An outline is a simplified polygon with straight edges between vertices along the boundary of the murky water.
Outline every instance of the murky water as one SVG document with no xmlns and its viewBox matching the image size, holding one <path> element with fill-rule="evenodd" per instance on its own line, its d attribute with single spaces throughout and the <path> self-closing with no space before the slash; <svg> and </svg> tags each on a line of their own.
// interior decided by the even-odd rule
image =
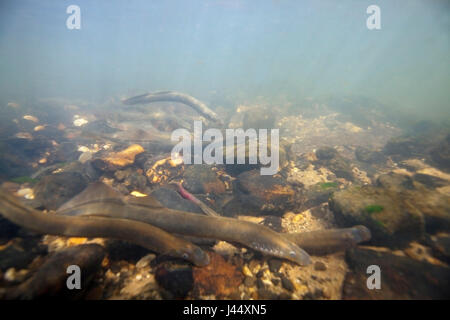
<svg viewBox="0 0 450 320">
<path fill-rule="evenodd" d="M 377 1 L 375 8 L 372 1 L 246 1 L 242 0 L 164 1 L 2 1 L 0 2 L 0 299 L 40 298 L 38 287 L 55 288 L 68 274 L 60 266 L 70 262 L 95 274 L 79 297 L 133 299 L 436 299 L 448 298 L 450 219 L 450 42 L 450 6 L 448 1 Z M 49 273 L 59 274 L 52 283 L 44 280 Z M 63 287 L 53 295 L 71 296 Z M 190 140 L 185 148 L 174 137 Z M 276 170 L 265 174 L 267 166 Z"/>
</svg>

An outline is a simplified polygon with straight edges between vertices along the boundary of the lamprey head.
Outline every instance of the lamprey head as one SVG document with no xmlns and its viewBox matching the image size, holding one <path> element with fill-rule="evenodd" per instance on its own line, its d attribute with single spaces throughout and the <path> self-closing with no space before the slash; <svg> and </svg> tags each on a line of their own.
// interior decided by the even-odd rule
<svg viewBox="0 0 450 320">
<path fill-rule="evenodd" d="M 191 244 L 191 245 L 178 249 L 168 253 L 171 256 L 177 257 L 191 262 L 192 263 L 197 266 L 205 266 L 209 264 L 210 262 L 209 255 L 203 250 L 199 247 L 195 245 Z"/>
<path fill-rule="evenodd" d="M 309 265 L 311 261 L 309 254 L 295 244 L 291 242 L 286 239 L 282 239 L 284 240 L 276 245 L 272 243 L 266 243 L 254 241 L 251 245 L 251 248 L 260 252 L 266 255 L 277 257 L 291 261 L 296 263 L 302 266 Z"/>
<path fill-rule="evenodd" d="M 305 266 L 311 264 L 311 260 L 309 254 L 301 248 L 296 245 L 293 243 L 288 245 L 288 247 L 285 251 L 283 250 L 281 257 L 294 262 L 302 266 Z"/>
<path fill-rule="evenodd" d="M 366 227 L 362 225 L 358 225 L 351 228 L 350 227 L 351 233 L 356 244 L 357 243 L 368 241 L 371 239 L 371 234 L 370 230 Z"/>
</svg>

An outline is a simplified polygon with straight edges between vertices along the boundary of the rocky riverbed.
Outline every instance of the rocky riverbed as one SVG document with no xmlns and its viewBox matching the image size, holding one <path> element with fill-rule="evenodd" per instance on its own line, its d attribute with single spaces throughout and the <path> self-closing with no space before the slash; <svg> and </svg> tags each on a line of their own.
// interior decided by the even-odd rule
<svg viewBox="0 0 450 320">
<path fill-rule="evenodd" d="M 0 217 L 0 297 L 5 298 L 40 298 L 59 295 L 72 299 L 437 299 L 449 298 L 450 198 L 450 134 L 448 128 L 436 126 L 419 128 L 413 133 L 402 130 L 377 113 L 356 113 L 353 118 L 326 104 L 318 102 L 300 113 L 293 113 L 290 105 L 270 108 L 257 105 L 240 106 L 229 115 L 228 127 L 238 128 L 279 127 L 283 157 L 279 173 L 272 176 L 260 176 L 259 166 L 219 165 L 185 165 L 181 159 L 173 159 L 163 134 L 155 129 L 174 130 L 180 124 L 171 117 L 142 114 L 140 121 L 126 113 L 112 115 L 91 112 L 88 104 L 64 104 L 64 112 L 55 112 L 62 103 L 54 100 L 33 108 L 4 106 L 1 130 L 0 176 L 2 187 L 14 192 L 23 202 L 48 214 L 80 192 L 91 182 L 102 181 L 124 194 L 139 197 L 151 194 L 167 207 L 202 214 L 200 208 L 180 196 L 169 181 L 183 181 L 183 187 L 221 215 L 265 225 L 279 232 L 299 232 L 364 225 L 372 231 L 372 239 L 356 248 L 323 256 L 312 256 L 312 264 L 302 267 L 287 261 L 266 257 L 250 249 L 222 241 L 207 240 L 200 244 L 208 253 L 211 263 L 205 267 L 196 267 L 189 263 L 153 253 L 136 245 L 109 239 L 69 238 L 31 233 Z M 60 283 L 67 270 L 57 267 L 68 262 L 85 266 L 87 272 L 82 292 L 70 293 Z M 366 285 L 369 265 L 380 265 L 382 289 L 370 291 Z M 132 138 L 122 139 L 124 132 L 130 133 L 130 123 L 148 121 Z M 198 118 L 187 110 L 179 114 L 188 123 Z M 163 104 L 161 110 L 173 110 L 177 105 Z M 265 108 L 272 112 L 254 113 Z"/>
</svg>

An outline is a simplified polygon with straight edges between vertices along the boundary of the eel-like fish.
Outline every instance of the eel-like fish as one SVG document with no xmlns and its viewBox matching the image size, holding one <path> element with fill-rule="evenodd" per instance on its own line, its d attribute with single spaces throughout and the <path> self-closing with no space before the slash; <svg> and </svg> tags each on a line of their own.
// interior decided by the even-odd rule
<svg viewBox="0 0 450 320">
<path fill-rule="evenodd" d="M 283 235 L 309 253 L 315 255 L 324 255 L 348 249 L 354 247 L 361 242 L 367 241 L 371 239 L 371 233 L 369 229 L 361 224 L 350 228 L 332 229 L 312 231 L 299 233 L 284 233 Z M 220 215 L 182 187 L 182 182 L 170 182 L 178 187 L 178 191 L 182 197 L 198 205 L 205 214 L 212 216 L 218 216 Z"/>
<path fill-rule="evenodd" d="M 204 116 L 208 119 L 216 122 L 221 124 L 221 121 L 218 117 L 216 113 L 207 107 L 204 103 L 193 97 L 186 94 L 173 91 L 161 91 L 159 92 L 149 93 L 129 98 L 122 101 L 124 104 L 128 105 L 141 104 L 160 101 L 168 101 L 179 102 L 185 104 L 189 106 Z"/>
<path fill-rule="evenodd" d="M 154 226 L 144 223 L 136 221 L 121 219 L 98 217 L 90 217 L 65 216 L 48 213 L 47 214 L 31 208 L 21 203 L 17 198 L 6 191 L 0 189 L 0 214 L 15 224 L 39 233 L 64 236 L 87 237 L 97 237 L 112 238 L 130 241 L 155 252 L 169 255 L 187 260 L 199 266 L 206 266 L 209 262 L 209 256 L 203 250 L 189 242 L 175 237 L 163 230 Z"/>
<path fill-rule="evenodd" d="M 284 233 L 283 235 L 301 247 L 309 253 L 313 255 L 324 255 L 341 251 L 354 247 L 359 243 L 370 240 L 371 236 L 370 230 L 366 227 L 361 225 L 358 225 L 350 228 L 334 229 L 329 229 L 297 233 Z"/>
<path fill-rule="evenodd" d="M 182 211 L 165 208 L 157 200 L 150 196 L 140 198 L 130 197 L 126 198 L 114 189 L 100 182 L 96 182 L 87 187 L 84 191 L 61 206 L 56 212 L 62 215 L 103 216 L 115 218 L 135 220 L 150 224 L 171 233 L 206 238 L 217 239 L 241 244 L 264 254 L 286 259 L 301 265 L 306 265 L 311 263 L 309 255 L 301 248 L 280 234 L 264 226 L 231 218 L 206 216 Z"/>
</svg>

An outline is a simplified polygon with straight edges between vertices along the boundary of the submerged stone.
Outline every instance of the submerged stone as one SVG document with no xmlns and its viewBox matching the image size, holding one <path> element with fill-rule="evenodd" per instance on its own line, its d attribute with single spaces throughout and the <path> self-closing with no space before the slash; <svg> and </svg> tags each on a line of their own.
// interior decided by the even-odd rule
<svg viewBox="0 0 450 320">
<path fill-rule="evenodd" d="M 213 252 L 209 252 L 210 258 L 210 264 L 204 267 L 193 267 L 194 285 L 194 296 L 213 295 L 220 299 L 231 295 L 238 292 L 239 285 L 243 283 L 244 275 L 238 267 L 228 262 L 220 255 Z"/>
<path fill-rule="evenodd" d="M 332 172 L 339 178 L 343 178 L 350 181 L 354 180 L 353 172 L 352 171 L 352 167 L 349 160 L 341 156 L 334 148 L 330 147 L 324 147 L 317 150 L 316 153 L 318 160 L 313 163 L 320 167 L 324 167 Z"/>
<path fill-rule="evenodd" d="M 259 170 L 253 170 L 242 173 L 238 177 L 237 186 L 236 188 L 237 198 L 241 206 L 239 208 L 241 214 L 261 215 L 264 214 L 281 216 L 284 212 L 292 209 L 295 203 L 295 194 L 294 190 L 286 181 L 283 177 L 277 175 L 271 176 L 261 176 Z"/>
<path fill-rule="evenodd" d="M 217 177 L 216 173 L 212 170 L 212 166 L 204 164 L 200 164 L 196 165 L 191 165 L 186 167 L 183 177 L 184 179 L 184 187 L 190 192 L 194 194 L 206 194 L 208 193 L 221 194 L 225 192 L 225 184 Z"/>
<path fill-rule="evenodd" d="M 193 275 L 191 266 L 180 265 L 182 266 L 172 265 L 168 263 L 164 263 L 157 267 L 155 274 L 155 278 L 158 284 L 172 295 L 166 298 L 185 298 L 190 291 L 192 290 L 193 286 Z"/>
<path fill-rule="evenodd" d="M 389 190 L 376 187 L 369 186 L 365 187 L 352 187 L 345 190 L 334 193 L 329 202 L 330 208 L 335 214 L 336 222 L 343 227 L 350 227 L 356 225 L 364 225 L 372 231 L 372 244 L 394 247 L 402 247 L 407 245 L 410 241 L 422 238 L 425 228 L 425 224 L 423 216 L 419 210 L 413 206 L 409 204 L 407 200 Z"/>
<path fill-rule="evenodd" d="M 89 181 L 86 176 L 78 172 L 60 172 L 43 177 L 36 185 L 34 189 L 35 197 L 39 202 L 43 204 L 45 208 L 55 210 L 64 203 L 85 189 Z"/>
<path fill-rule="evenodd" d="M 351 270 L 348 272 L 344 281 L 343 294 L 343 299 L 372 299 L 376 300 L 395 299 L 447 299 L 450 295 L 450 288 L 447 286 L 450 279 L 450 269 L 447 267 L 439 266 L 425 262 L 412 259 L 408 257 L 398 256 L 388 252 L 383 252 L 362 248 L 356 248 L 347 251 L 346 260 Z M 367 267 L 373 265 L 380 267 L 380 282 L 381 288 L 370 290 L 367 287 Z"/>
<path fill-rule="evenodd" d="M 103 248 L 97 244 L 87 244 L 79 246 L 71 247 L 52 254 L 40 268 L 36 272 L 32 277 L 18 286 L 12 289 L 8 289 L 3 298 L 10 299 L 39 299 L 55 297 L 67 299 L 78 299 L 83 297 L 90 283 L 100 268 L 105 254 Z M 70 290 L 66 284 L 71 276 L 74 276 L 72 284 L 76 284 L 79 279 L 79 289 Z M 76 275 L 77 270 L 68 272 L 68 266 L 75 265 L 79 267 L 80 274 Z"/>
</svg>

